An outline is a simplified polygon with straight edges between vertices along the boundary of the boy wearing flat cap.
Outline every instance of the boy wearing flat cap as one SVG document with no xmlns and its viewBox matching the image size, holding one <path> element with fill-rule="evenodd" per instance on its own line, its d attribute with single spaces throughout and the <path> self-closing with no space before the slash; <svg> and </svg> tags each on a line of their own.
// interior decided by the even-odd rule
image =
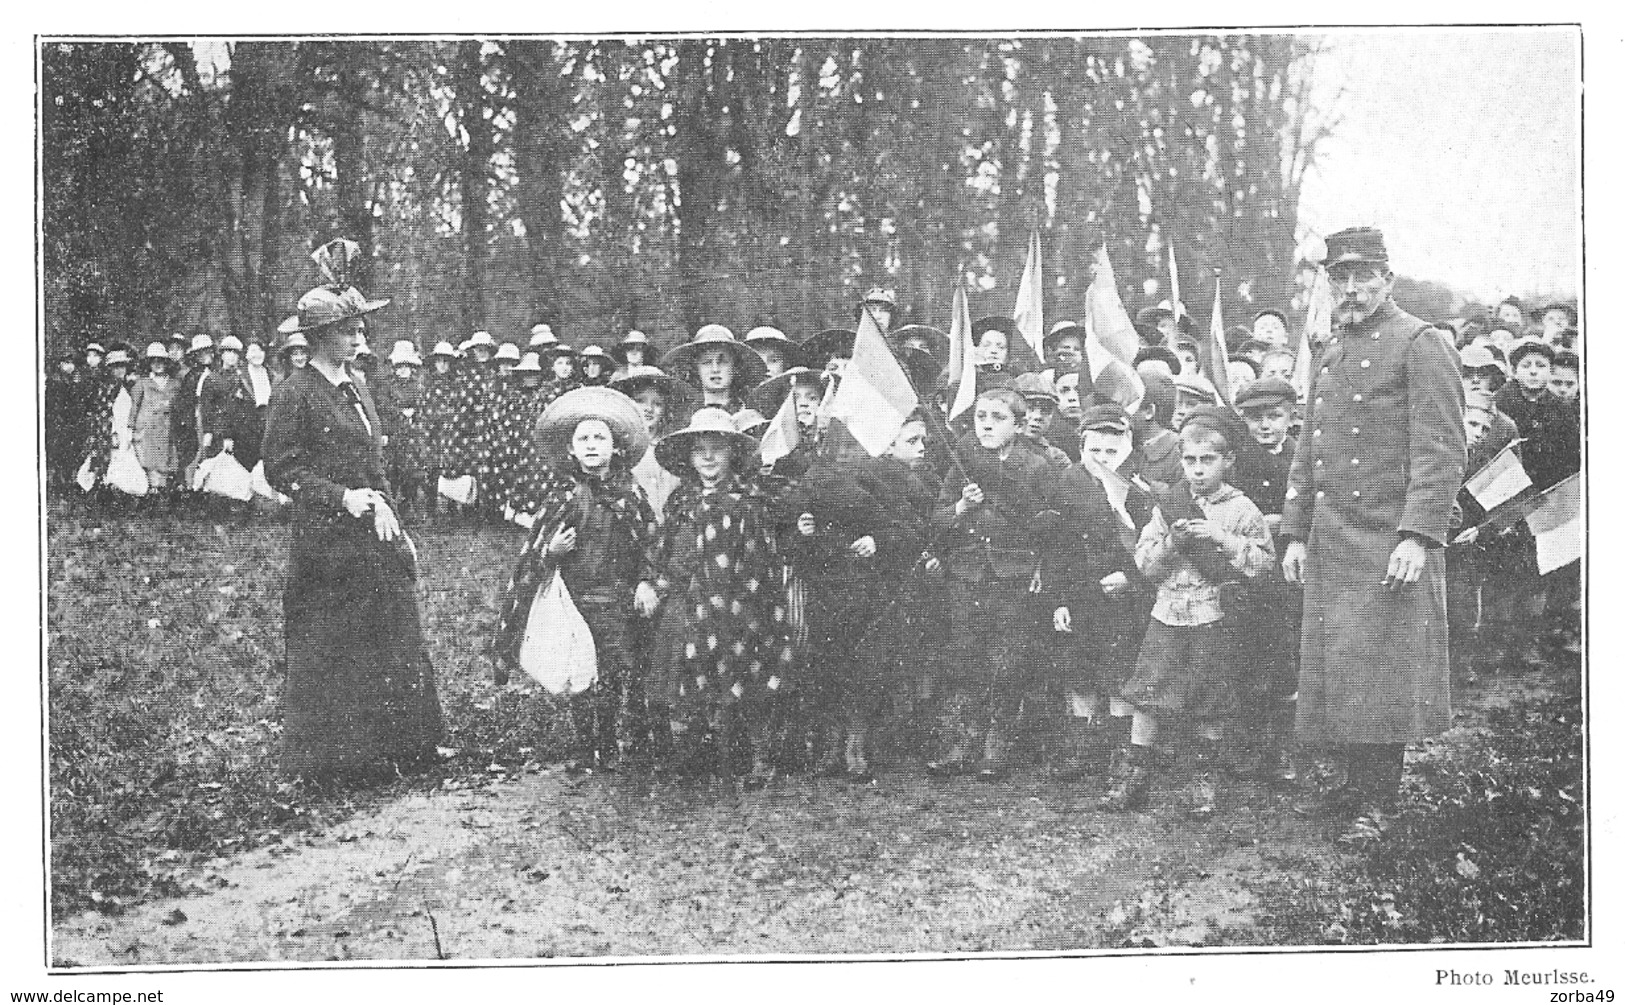
<svg viewBox="0 0 1625 1005">
<path fill-rule="evenodd" d="M 1247 647 L 1250 659 L 1241 665 L 1252 673 L 1240 682 L 1245 715 L 1255 723 L 1249 733 L 1258 739 L 1256 773 L 1269 780 L 1286 783 L 1295 777 L 1287 754 L 1294 732 L 1298 649 L 1302 615 L 1302 592 L 1286 583 L 1277 566 L 1252 583 L 1233 625 L 1233 644 Z M 1281 526 L 1288 476 L 1297 445 L 1287 431 L 1297 393 L 1287 381 L 1266 377 L 1236 392 L 1235 404 L 1247 426 L 1251 441 L 1240 449 L 1232 483 L 1258 506 L 1273 537 Z"/>
<path fill-rule="evenodd" d="M 1153 593 L 1135 565 L 1132 551 L 1140 530 L 1152 517 L 1151 489 L 1123 469 L 1134 447 L 1129 417 L 1119 404 L 1107 403 L 1091 407 L 1083 414 L 1083 461 L 1058 475 L 1056 496 L 1061 532 L 1044 560 L 1045 592 L 1051 596 L 1052 631 L 1061 639 L 1055 683 L 1059 692 L 1059 748 L 1062 755 L 1054 773 L 1057 780 L 1072 781 L 1105 766 L 1111 750 L 1128 747 L 1131 709 L 1120 698 L 1121 688 L 1133 667 L 1149 614 Z M 1113 502 L 1115 492 L 1121 492 L 1121 503 Z"/>
</svg>

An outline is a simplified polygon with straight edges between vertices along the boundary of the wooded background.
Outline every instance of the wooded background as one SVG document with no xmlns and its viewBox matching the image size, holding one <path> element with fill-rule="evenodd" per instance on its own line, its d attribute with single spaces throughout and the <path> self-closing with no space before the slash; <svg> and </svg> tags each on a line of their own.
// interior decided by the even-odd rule
<svg viewBox="0 0 1625 1005">
<path fill-rule="evenodd" d="M 972 285 L 972 314 L 1011 313 L 1030 228 L 1043 228 L 1047 316 L 1080 318 L 1092 249 L 1107 244 L 1130 310 L 1168 297 L 1167 242 L 1177 247 L 1183 301 L 1201 318 L 1211 304 L 1215 266 L 1222 266 L 1227 320 L 1246 323 L 1257 309 L 1291 305 L 1298 197 L 1317 146 L 1334 127 L 1311 100 L 1316 37 L 1268 35 L 1031 37 L 400 40 L 50 43 L 41 46 L 43 251 L 48 349 L 176 331 L 268 337 L 317 277 L 307 252 L 332 236 L 353 237 L 369 252 L 362 290 L 395 298 L 371 338 L 458 339 L 479 328 L 524 342 L 531 324 L 547 320 L 571 343 L 611 342 L 634 326 L 669 346 L 712 320 L 737 331 L 772 323 L 796 338 L 850 321 L 862 290 L 876 284 L 896 287 L 903 319 L 946 326 L 956 276 Z"/>
</svg>

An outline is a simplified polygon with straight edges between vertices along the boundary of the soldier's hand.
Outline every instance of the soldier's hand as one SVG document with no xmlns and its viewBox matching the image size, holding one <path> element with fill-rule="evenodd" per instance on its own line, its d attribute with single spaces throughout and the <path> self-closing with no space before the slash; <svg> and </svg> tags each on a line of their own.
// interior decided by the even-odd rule
<svg viewBox="0 0 1625 1005">
<path fill-rule="evenodd" d="M 971 507 L 982 504 L 986 498 L 978 483 L 970 482 L 963 487 L 958 509 L 962 513 Z"/>
<path fill-rule="evenodd" d="M 801 513 L 797 520 L 797 530 L 803 536 L 812 536 L 816 531 L 816 521 L 813 515 L 809 513 Z"/>
<path fill-rule="evenodd" d="M 1297 585 L 1303 585 L 1305 581 L 1306 547 L 1302 541 L 1293 541 L 1288 543 L 1282 563 L 1282 571 L 1287 582 Z"/>
<path fill-rule="evenodd" d="M 874 538 L 870 535 L 866 535 L 852 542 L 849 550 L 857 557 L 865 559 L 872 558 L 876 553 L 877 547 Z"/>
<path fill-rule="evenodd" d="M 1062 633 L 1072 633 L 1071 618 L 1069 608 L 1063 606 L 1056 608 L 1053 614 L 1053 627 L 1054 631 Z"/>
<path fill-rule="evenodd" d="M 1122 571 L 1114 571 L 1100 580 L 1101 590 L 1108 596 L 1117 594 L 1127 589 L 1129 584 L 1126 574 Z"/>
<path fill-rule="evenodd" d="M 1392 553 L 1382 585 L 1395 592 L 1405 585 L 1415 582 L 1419 579 L 1427 559 L 1427 550 L 1421 542 L 1413 537 L 1406 537 L 1399 542 Z"/>
<path fill-rule="evenodd" d="M 389 542 L 400 536 L 402 532 L 398 519 L 386 501 L 381 497 L 377 497 L 374 503 L 373 510 L 375 533 L 380 541 Z"/>
</svg>

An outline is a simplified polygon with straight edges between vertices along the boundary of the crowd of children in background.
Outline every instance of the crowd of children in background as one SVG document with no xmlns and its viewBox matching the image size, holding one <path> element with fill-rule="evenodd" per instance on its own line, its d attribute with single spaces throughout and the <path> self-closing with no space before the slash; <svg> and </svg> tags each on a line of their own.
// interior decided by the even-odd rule
<svg viewBox="0 0 1625 1005">
<path fill-rule="evenodd" d="M 1136 412 L 1092 391 L 1082 326 L 1062 321 L 1047 332 L 1040 363 L 1008 317 L 976 321 L 976 403 L 954 424 L 945 423 L 947 334 L 921 325 L 890 329 L 895 295 L 876 289 L 865 300 L 924 403 L 881 457 L 872 457 L 820 408 L 852 353 L 856 332 L 837 327 L 798 341 L 768 326 L 739 337 L 715 324 L 661 356 L 643 333 L 576 349 L 539 324 L 523 346 L 478 331 L 459 344 L 396 342 L 383 360 L 364 348 L 353 366 L 383 418 L 390 481 L 403 513 L 417 520 L 516 522 L 528 536 L 504 604 L 495 655 L 501 681 L 519 666 L 529 604 L 558 570 L 599 646 L 599 680 L 568 705 L 579 736 L 573 766 L 606 771 L 630 756 L 663 770 L 742 774 L 750 787 L 797 769 L 867 782 L 880 764 L 919 756 L 929 774 L 997 780 L 1036 760 L 1062 780 L 1098 779 L 1104 809 L 1142 807 L 1173 752 L 1184 760 L 1190 812 L 1213 814 L 1227 773 L 1290 784 L 1300 591 L 1282 578 L 1276 540 L 1301 415 L 1286 317 L 1271 310 L 1227 334 L 1229 406 L 1202 371 L 1206 353 L 1179 305 L 1150 306 L 1137 317 L 1143 397 Z M 102 483 L 116 452 L 131 449 L 148 477 L 144 505 L 187 506 L 199 466 L 223 452 L 254 469 L 271 386 L 307 359 L 300 335 L 274 346 L 202 335 L 85 348 L 54 361 L 45 386 L 47 469 L 53 493 L 92 483 L 92 498 L 116 499 Z M 1510 446 L 1538 489 L 1580 470 L 1578 313 L 1563 303 L 1531 313 L 1511 298 L 1489 314 L 1446 323 L 1460 352 L 1470 476 Z M 1456 541 L 1447 550 L 1452 652 L 1463 684 L 1518 657 L 1540 659 L 1549 628 L 1573 622 L 1580 602 L 1577 566 L 1540 577 L 1527 530 L 1479 531 L 1483 512 L 1464 491 Z M 780 414 L 794 414 L 794 447 L 764 466 L 760 453 Z"/>
</svg>

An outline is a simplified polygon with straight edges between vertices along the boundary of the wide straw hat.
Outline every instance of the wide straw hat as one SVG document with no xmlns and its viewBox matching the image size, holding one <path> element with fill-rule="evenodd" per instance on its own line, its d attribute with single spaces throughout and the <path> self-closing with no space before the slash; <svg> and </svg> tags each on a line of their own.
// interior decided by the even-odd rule
<svg viewBox="0 0 1625 1005">
<path fill-rule="evenodd" d="M 799 346 L 801 361 L 804 365 L 817 369 L 823 369 L 831 358 L 850 358 L 853 352 L 857 333 L 852 329 L 833 328 L 821 331 L 803 341 Z"/>
<path fill-rule="evenodd" d="M 734 473 L 754 471 L 757 451 L 757 442 L 746 434 L 737 431 L 731 414 L 724 408 L 708 406 L 696 410 L 685 428 L 662 437 L 655 445 L 656 461 L 667 471 L 680 477 L 694 477 L 694 472 L 690 459 L 695 443 L 700 436 L 708 434 L 718 436 L 727 442 L 734 452 Z"/>
<path fill-rule="evenodd" d="M 628 464 L 636 463 L 648 450 L 651 439 L 636 403 L 623 393 L 607 386 L 587 386 L 568 391 L 549 404 L 537 421 L 535 432 L 536 442 L 545 459 L 558 464 L 567 458 L 576 427 L 585 419 L 600 419 L 609 426 L 617 448 Z"/>
<path fill-rule="evenodd" d="M 553 332 L 551 326 L 545 323 L 540 323 L 535 325 L 530 329 L 529 348 L 538 348 L 557 341 L 557 337 Z"/>
<path fill-rule="evenodd" d="M 145 351 L 145 358 L 149 360 L 162 359 L 167 360 L 169 359 L 166 347 L 163 342 L 155 341 L 148 344 Z"/>
<path fill-rule="evenodd" d="M 758 352 L 768 349 L 777 349 L 781 354 L 787 367 L 801 366 L 800 347 L 781 330 L 771 326 L 758 326 L 747 333 L 744 340 L 745 344 Z"/>
<path fill-rule="evenodd" d="M 391 366 L 404 365 L 422 366 L 422 360 L 418 353 L 416 346 L 412 341 L 403 339 L 394 341 L 388 361 Z"/>
<path fill-rule="evenodd" d="M 244 348 L 243 342 L 236 335 L 226 335 L 218 344 L 217 348 L 221 351 L 233 350 L 232 351 L 242 352 Z"/>
<path fill-rule="evenodd" d="M 459 347 L 466 351 L 476 347 L 482 346 L 496 350 L 496 343 L 492 335 L 487 331 L 475 331 L 472 336 Z"/>
<path fill-rule="evenodd" d="M 759 355 L 733 336 L 732 332 L 722 325 L 708 324 L 699 329 L 693 340 L 669 351 L 660 361 L 660 367 L 667 372 L 681 375 L 693 374 L 697 383 L 695 368 L 698 358 L 708 350 L 721 347 L 733 356 L 735 370 L 735 386 L 741 388 L 753 388 L 766 377 L 766 368 Z"/>
<path fill-rule="evenodd" d="M 199 352 L 213 349 L 215 344 L 212 338 L 207 334 L 197 334 L 191 341 L 188 351 L 188 355 Z"/>
<path fill-rule="evenodd" d="M 891 332 L 890 337 L 893 345 L 901 347 L 909 338 L 918 338 L 926 341 L 928 353 L 945 365 L 950 355 L 950 336 L 940 329 L 926 325 L 913 324 L 901 327 Z"/>
<path fill-rule="evenodd" d="M 302 333 L 293 333 L 287 337 L 280 351 L 285 354 L 294 349 L 302 349 L 308 352 L 310 347 L 308 341 Z"/>
<path fill-rule="evenodd" d="M 580 352 L 578 360 L 583 363 L 591 359 L 597 359 L 606 365 L 606 369 L 612 369 L 615 361 L 600 345 L 588 345 Z"/>
<path fill-rule="evenodd" d="M 91 341 L 84 347 L 83 352 L 88 353 L 94 352 L 100 354 L 106 354 L 106 349 L 100 342 Z"/>
<path fill-rule="evenodd" d="M 748 405 L 769 416 L 776 414 L 796 382 L 822 387 L 823 371 L 813 370 L 806 367 L 794 367 L 777 376 L 764 381 L 753 389 L 747 397 Z"/>
<path fill-rule="evenodd" d="M 633 396 L 645 387 L 655 387 L 666 396 L 666 410 L 668 415 L 685 412 L 694 405 L 697 399 L 696 391 L 691 385 L 668 374 L 657 367 L 637 364 L 612 380 L 609 386 L 629 396 Z"/>
<path fill-rule="evenodd" d="M 509 361 L 517 363 L 521 360 L 521 353 L 518 346 L 512 342 L 505 341 L 500 344 L 495 354 L 495 359 L 499 361 Z"/>
<path fill-rule="evenodd" d="M 734 425 L 737 430 L 746 434 L 759 441 L 761 436 L 770 420 L 761 413 L 752 408 L 746 407 L 733 414 Z"/>
<path fill-rule="evenodd" d="M 544 372 L 540 362 L 540 354 L 536 352 L 526 352 L 519 363 L 512 369 L 514 373 Z"/>
<path fill-rule="evenodd" d="M 131 354 L 123 348 L 115 348 L 106 354 L 104 361 L 104 365 L 109 367 L 116 364 L 128 364 L 132 363 Z"/>
<path fill-rule="evenodd" d="M 454 359 L 457 357 L 458 353 L 455 347 L 447 340 L 441 340 L 436 343 L 431 352 L 431 356 L 442 356 Z"/>
</svg>

